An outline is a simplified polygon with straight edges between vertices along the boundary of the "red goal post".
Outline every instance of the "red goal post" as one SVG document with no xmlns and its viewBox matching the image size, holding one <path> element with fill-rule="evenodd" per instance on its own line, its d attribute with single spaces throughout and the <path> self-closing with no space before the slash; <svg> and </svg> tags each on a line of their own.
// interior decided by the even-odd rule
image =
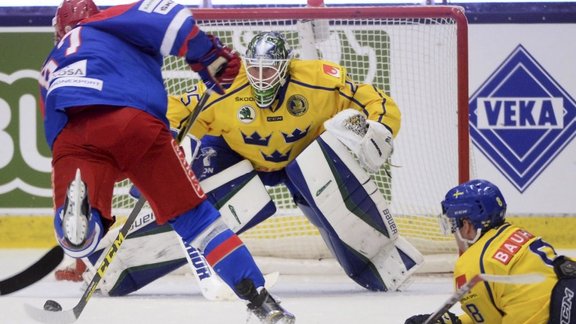
<svg viewBox="0 0 576 324">
<path fill-rule="evenodd" d="M 311 59 L 326 59 L 343 65 L 356 82 L 369 83 L 384 90 L 396 100 L 402 113 L 402 127 L 395 141 L 395 151 L 390 164 L 372 176 L 389 202 L 401 233 L 426 255 L 456 254 L 453 238 L 441 235 L 436 217 L 440 214 L 440 202 L 448 189 L 470 177 L 470 165 L 468 125 L 468 56 L 467 21 L 462 8 L 453 6 L 383 6 L 377 7 L 193 9 L 194 17 L 203 30 L 219 37 L 223 42 L 241 53 L 245 52 L 247 43 L 257 32 L 269 30 L 283 32 L 298 58 Z M 317 231 L 294 205 L 286 189 L 281 186 L 269 189 L 279 210 L 276 215 L 241 236 L 254 255 L 288 259 L 318 259 L 329 258 L 330 254 Z M 175 95 L 185 92 L 199 80 L 182 60 L 167 58 L 165 64 L 163 74 L 168 92 Z M 127 201 L 118 194 L 113 207 L 120 209 L 129 208 Z M 119 185 L 119 192 L 125 191 L 126 183 Z M 450 266 L 445 267 L 439 271 L 450 270 Z"/>
</svg>

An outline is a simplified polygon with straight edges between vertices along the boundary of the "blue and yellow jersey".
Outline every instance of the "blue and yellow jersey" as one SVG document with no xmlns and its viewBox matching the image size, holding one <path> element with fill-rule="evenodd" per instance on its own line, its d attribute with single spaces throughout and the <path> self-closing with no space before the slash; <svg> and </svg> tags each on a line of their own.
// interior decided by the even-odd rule
<svg viewBox="0 0 576 324">
<path fill-rule="evenodd" d="M 520 228 L 507 224 L 491 229 L 461 255 L 456 264 L 454 274 L 457 289 L 477 274 L 482 273 L 500 275 L 513 275 L 533 273 L 542 273 L 547 279 L 540 283 L 522 284 L 509 284 L 489 282 L 482 282 L 473 287 L 471 291 L 461 299 L 461 306 L 465 313 L 459 317 L 463 324 L 471 323 L 508 324 L 535 324 L 548 322 L 551 291 L 557 280 L 552 264 L 556 254 L 552 246 L 541 239 Z"/>
<path fill-rule="evenodd" d="M 244 68 L 223 96 L 213 94 L 191 129 L 191 133 L 198 138 L 207 135 L 222 136 L 229 146 L 236 152 L 251 162 L 257 171 L 276 171 L 282 169 L 299 154 L 324 131 L 323 123 L 344 109 L 351 108 L 364 112 L 369 119 L 381 122 L 390 129 L 394 136 L 398 133 L 400 126 L 400 112 L 395 102 L 380 90 L 368 84 L 356 84 L 347 77 L 345 69 L 335 63 L 319 60 L 293 60 L 289 67 L 289 77 L 286 84 L 280 89 L 277 99 L 269 108 L 263 109 L 256 105 Z M 183 96 L 169 97 L 168 111 L 167 115 L 172 127 L 178 128 L 180 124 L 195 107 L 204 89 L 203 83 Z"/>
</svg>

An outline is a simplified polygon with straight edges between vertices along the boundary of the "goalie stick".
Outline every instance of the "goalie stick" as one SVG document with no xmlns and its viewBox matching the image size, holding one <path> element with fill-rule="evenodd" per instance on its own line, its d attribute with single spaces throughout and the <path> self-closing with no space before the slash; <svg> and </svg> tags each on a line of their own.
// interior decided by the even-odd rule
<svg viewBox="0 0 576 324">
<path fill-rule="evenodd" d="M 21 272 L 0 282 L 0 296 L 6 295 L 25 288 L 42 279 L 52 271 L 60 264 L 64 257 L 63 249 L 59 245 L 54 247 L 50 250 L 36 262 Z"/>
<path fill-rule="evenodd" d="M 106 255 L 97 268 L 93 278 L 88 285 L 79 301 L 72 309 L 62 311 L 62 307 L 56 302 L 52 300 L 47 300 L 44 305 L 44 309 L 40 309 L 28 304 L 24 305 L 26 313 L 32 318 L 42 323 L 55 324 L 65 324 L 74 323 L 79 317 L 101 281 L 119 249 L 124 241 L 127 234 L 130 228 L 136 219 L 140 211 L 146 202 L 146 198 L 142 195 L 138 200 L 123 226 L 122 226 L 111 247 L 107 250 Z M 179 143 L 189 131 L 193 123 L 199 114 L 203 109 L 213 90 L 210 88 L 203 93 L 195 109 L 186 119 L 175 140 Z"/>
<path fill-rule="evenodd" d="M 462 297 L 468 293 L 475 285 L 482 281 L 510 284 L 524 284 L 537 283 L 545 280 L 545 276 L 537 273 L 531 273 L 533 274 L 510 275 L 501 275 L 479 274 L 475 276 L 456 291 L 448 299 L 438 310 L 429 316 L 423 324 L 431 324 L 436 322 L 458 302 L 460 301 Z"/>
</svg>

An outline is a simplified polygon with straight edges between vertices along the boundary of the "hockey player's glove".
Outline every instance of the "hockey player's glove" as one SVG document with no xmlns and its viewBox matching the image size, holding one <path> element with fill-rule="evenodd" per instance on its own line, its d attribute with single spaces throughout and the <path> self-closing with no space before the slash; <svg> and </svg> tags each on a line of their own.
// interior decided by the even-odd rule
<svg viewBox="0 0 576 324">
<path fill-rule="evenodd" d="M 458 317 L 454 314 L 450 312 L 446 312 L 442 317 L 442 318 L 431 324 L 460 324 L 462 323 Z M 429 317 L 432 314 L 422 314 L 420 315 L 415 315 L 409 318 L 405 321 L 405 324 L 421 324 L 425 322 Z"/>
<path fill-rule="evenodd" d="M 207 35 L 211 43 L 211 48 L 202 56 L 196 59 L 192 59 L 187 56 L 187 62 L 189 63 L 192 70 L 198 73 L 207 87 L 212 89 L 219 94 L 224 94 L 225 92 L 224 87 L 232 83 L 239 72 L 240 66 L 240 59 L 237 53 L 228 47 L 222 44 L 218 38 L 211 35 Z"/>
<path fill-rule="evenodd" d="M 370 172 L 376 172 L 387 160 L 392 153 L 393 149 L 393 144 L 392 133 L 382 124 L 378 122 L 366 119 L 365 114 L 353 109 L 347 109 L 342 111 L 324 123 L 326 130 L 336 137 L 354 153 L 363 167 Z"/>
<path fill-rule="evenodd" d="M 559 279 L 572 279 L 576 278 L 576 261 L 572 260 L 565 256 L 561 255 L 556 258 L 553 262 L 553 266 L 556 274 Z"/>
</svg>

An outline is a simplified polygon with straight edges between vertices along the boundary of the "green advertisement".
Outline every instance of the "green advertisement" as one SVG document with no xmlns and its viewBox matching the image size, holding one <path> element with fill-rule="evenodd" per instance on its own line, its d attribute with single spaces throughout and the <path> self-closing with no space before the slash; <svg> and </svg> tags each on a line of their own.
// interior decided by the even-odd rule
<svg viewBox="0 0 576 324">
<path fill-rule="evenodd" d="M 0 28 L 0 97 L 0 213 L 13 213 L 15 208 L 23 209 L 51 208 L 52 204 L 51 191 L 51 163 L 50 151 L 44 137 L 43 118 L 40 106 L 38 80 L 40 67 L 53 45 L 53 37 L 51 32 L 42 32 L 40 28 Z"/>
</svg>

